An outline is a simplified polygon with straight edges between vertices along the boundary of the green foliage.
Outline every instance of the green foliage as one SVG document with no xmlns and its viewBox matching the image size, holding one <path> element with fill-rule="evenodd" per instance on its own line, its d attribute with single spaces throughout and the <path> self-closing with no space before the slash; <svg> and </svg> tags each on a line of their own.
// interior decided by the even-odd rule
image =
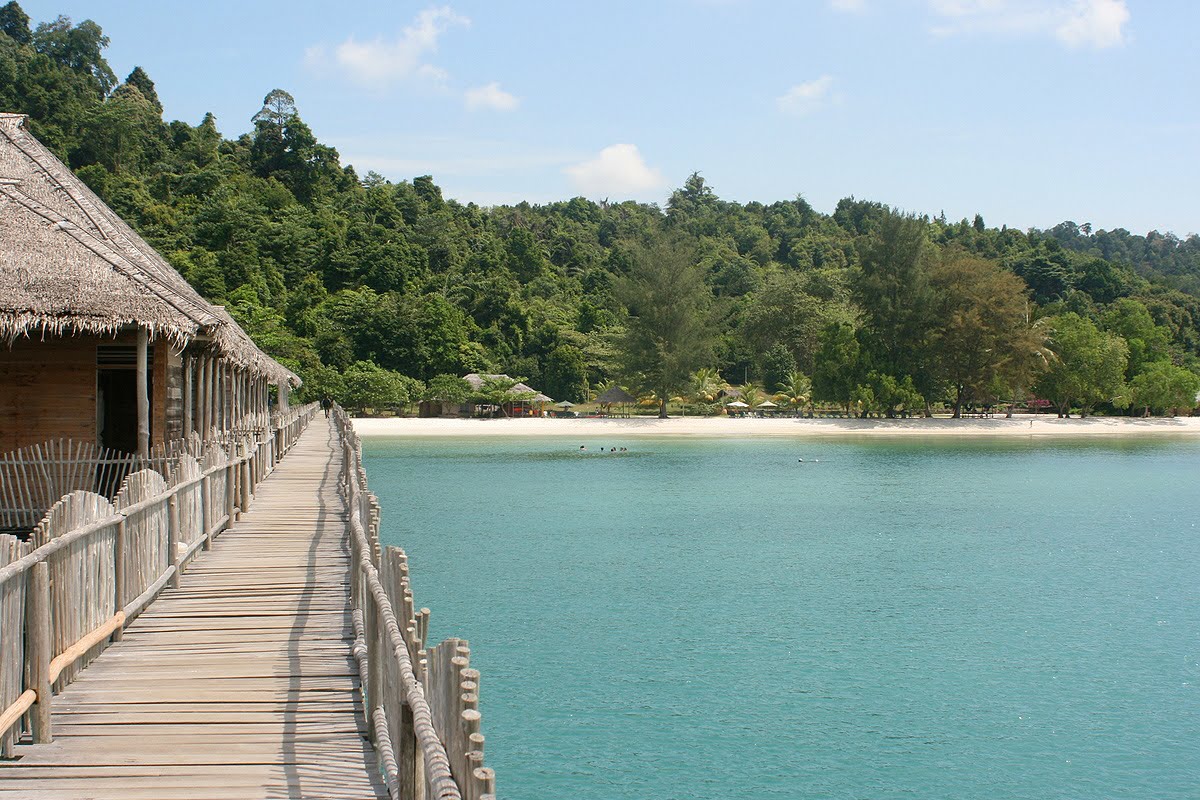
<svg viewBox="0 0 1200 800">
<path fill-rule="evenodd" d="M 666 402 L 686 388 L 693 372 L 711 362 L 713 335 L 711 324 L 711 293 L 696 266 L 694 250 L 679 236 L 659 235 L 648 244 L 635 243 L 630 246 L 631 269 L 617 284 L 616 293 L 628 313 L 627 331 L 622 344 L 624 374 L 628 379 L 659 400 L 661 417 L 666 418 Z"/>
<path fill-rule="evenodd" d="M 1167 361 L 1160 361 L 1149 365 L 1134 378 L 1130 385 L 1130 395 L 1131 407 L 1136 409 L 1141 408 L 1147 417 L 1152 411 L 1168 411 L 1174 414 L 1177 409 L 1191 409 L 1197 405 L 1197 396 L 1200 391 L 1200 377 L 1190 371 L 1174 365 Z"/>
<path fill-rule="evenodd" d="M 427 382 L 424 390 L 421 394 L 421 400 L 435 400 L 453 403 L 464 403 L 469 399 L 472 393 L 472 389 L 469 383 L 459 376 L 451 374 L 441 374 L 433 377 Z"/>
<path fill-rule="evenodd" d="M 398 373 L 384 369 L 369 361 L 358 361 L 346 369 L 342 377 L 344 386 L 342 390 L 340 400 L 346 407 L 357 410 L 372 409 L 376 411 L 383 410 L 396 410 L 410 403 L 420 392 L 421 384 Z"/>
<path fill-rule="evenodd" d="M 1118 401 L 1124 390 L 1124 377 L 1128 356 L 1128 348 L 1124 340 L 1117 335 L 1101 331 L 1094 323 L 1072 312 L 1049 320 L 1051 335 L 1050 346 L 1056 356 L 1035 386 L 1035 392 L 1056 405 L 1060 416 L 1068 416 L 1072 407 L 1078 407 L 1085 417 L 1097 403 Z"/>
</svg>

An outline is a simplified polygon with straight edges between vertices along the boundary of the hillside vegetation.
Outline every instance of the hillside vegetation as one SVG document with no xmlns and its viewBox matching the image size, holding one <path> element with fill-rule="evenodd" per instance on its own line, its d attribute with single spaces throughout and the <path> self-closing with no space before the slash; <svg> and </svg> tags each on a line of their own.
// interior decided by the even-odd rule
<svg viewBox="0 0 1200 800">
<path fill-rule="evenodd" d="M 847 198 L 825 215 L 802 199 L 742 204 L 722 200 L 697 172 L 662 207 L 631 202 L 597 203 L 579 197 L 558 203 L 485 208 L 445 198 L 431 175 L 393 183 L 372 172 L 361 176 L 314 136 L 289 93 L 275 89 L 241 121 L 223 121 L 251 131 L 227 139 L 210 113 L 196 124 L 164 120 L 154 83 L 140 67 L 119 81 L 103 56 L 108 41 L 98 24 L 60 18 L 34 26 L 16 3 L 0 6 L 0 110 L 28 114 L 30 129 L 212 301 L 223 303 L 263 348 L 303 376 L 310 397 L 327 391 L 368 405 L 381 391 L 396 402 L 417 397 L 436 376 L 505 371 L 559 399 L 580 401 L 591 388 L 615 380 L 663 398 L 680 395 L 713 402 L 713 387 L 727 381 L 785 395 L 799 408 L 816 399 L 860 412 L 885 414 L 1022 399 L 1032 392 L 1065 412 L 1098 408 L 1160 411 L 1194 405 L 1200 349 L 1200 237 L 1097 229 L 1067 221 L 1045 231 L 989 227 L 980 216 L 961 221 L 905 215 L 877 202 Z"/>
</svg>

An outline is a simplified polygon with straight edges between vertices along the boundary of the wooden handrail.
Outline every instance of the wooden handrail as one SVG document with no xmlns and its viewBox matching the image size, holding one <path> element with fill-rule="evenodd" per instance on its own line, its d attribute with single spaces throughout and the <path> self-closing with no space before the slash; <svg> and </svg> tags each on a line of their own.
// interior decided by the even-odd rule
<svg viewBox="0 0 1200 800">
<path fill-rule="evenodd" d="M 378 506 L 366 487 L 359 441 L 344 410 L 335 405 L 333 417 L 342 446 L 341 486 L 347 507 L 347 532 L 352 548 L 352 595 L 355 638 L 353 654 L 359 665 L 370 728 L 391 796 L 406 796 L 412 789 L 401 785 L 401 763 L 410 760 L 413 746 L 419 749 L 420 771 L 412 773 L 413 765 L 405 764 L 405 781 L 422 781 L 432 796 L 443 800 L 494 800 L 494 772 L 483 766 L 483 736 L 478 731 L 478 710 L 466 706 L 462 712 L 463 730 L 439 730 L 427 695 L 424 639 L 427 632 L 428 609 L 415 613 L 408 588 L 406 559 L 401 551 L 395 552 L 397 561 L 388 573 L 395 582 L 393 594 L 403 607 L 405 623 L 402 627 L 379 568 L 383 551 L 378 541 Z M 463 691 L 473 692 L 478 685 L 478 671 L 462 669 Z M 404 709 L 388 692 L 398 690 Z M 394 741 L 392 732 L 397 732 L 409 741 Z M 387 548 L 389 562 L 394 548 Z M 468 702 L 478 704 L 472 693 Z"/>
<path fill-rule="evenodd" d="M 179 572 L 183 563 L 211 541 L 213 531 L 233 523 L 232 513 L 209 519 L 211 480 L 223 470 L 227 478 L 224 492 L 229 510 L 235 495 L 240 494 L 242 511 L 252 483 L 256 484 L 266 477 L 279 457 L 290 448 L 317 411 L 316 403 L 293 408 L 280 428 L 267 429 L 245 456 L 236 456 L 223 464 L 203 470 L 199 476 L 183 480 L 161 493 L 132 504 L 108 516 L 57 536 L 19 559 L 0 568 L 0 585 L 31 573 L 25 599 L 26 613 L 34 616 L 26 622 L 26 635 L 35 647 L 25 647 L 25 666 L 9 665 L 25 673 L 25 680 L 44 681 L 45 689 L 29 686 L 0 712 L 0 738 L 33 709 L 35 741 L 50 741 L 49 719 L 50 685 L 61 678 L 66 670 L 111 636 L 117 637 Z M 167 566 L 135 600 L 115 610 L 111 616 L 51 659 L 48 564 L 51 556 L 73 544 L 118 528 L 118 541 L 128 519 L 153 508 L 166 506 L 169 518 Z M 181 532 L 176 499 L 198 485 L 202 486 L 199 531 Z M 280 431 L 287 431 L 281 452 L 274 446 Z M 113 559 L 123 557 L 123 545 L 113 546 Z M 188 545 L 181 555 L 174 542 Z M 114 572 L 119 575 L 123 572 L 114 561 Z M 118 593 L 124 580 L 117 577 Z M 118 595 L 113 602 L 122 602 Z"/>
</svg>

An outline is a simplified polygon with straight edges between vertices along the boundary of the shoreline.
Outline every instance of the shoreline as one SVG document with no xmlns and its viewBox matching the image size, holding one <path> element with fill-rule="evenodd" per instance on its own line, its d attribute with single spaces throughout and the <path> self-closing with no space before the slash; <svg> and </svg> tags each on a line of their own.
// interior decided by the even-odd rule
<svg viewBox="0 0 1200 800">
<path fill-rule="evenodd" d="M 793 438 L 879 436 L 983 437 L 992 438 L 1050 438 L 1137 437 L 1171 435 L 1200 436 L 1200 417 L 1153 418 L 1099 417 L 1062 419 L 1041 415 L 1016 415 L 1011 419 L 1000 417 L 985 419 L 831 419 L 694 417 L 648 418 L 589 418 L 569 419 L 547 418 L 492 419 L 419 418 L 353 418 L 354 429 L 362 437 L 464 438 L 485 437 L 665 437 L 730 438 L 787 437 Z"/>
</svg>

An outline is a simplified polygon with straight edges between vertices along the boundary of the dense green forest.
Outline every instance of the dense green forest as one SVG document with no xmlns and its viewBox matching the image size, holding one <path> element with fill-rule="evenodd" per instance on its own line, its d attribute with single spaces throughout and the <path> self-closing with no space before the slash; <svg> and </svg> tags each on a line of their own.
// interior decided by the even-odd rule
<svg viewBox="0 0 1200 800">
<path fill-rule="evenodd" d="M 893 414 L 1042 397 L 1060 410 L 1127 409 L 1136 414 L 1194 405 L 1200 361 L 1200 237 L 1097 229 L 1067 221 L 1045 231 L 988 227 L 982 217 L 959 221 L 902 214 L 878 202 L 846 198 L 827 216 L 801 198 L 764 204 L 724 202 L 697 172 L 664 205 L 594 202 L 578 197 L 561 203 L 484 208 L 444 198 L 430 175 L 393 184 L 375 173 L 358 174 L 313 134 L 289 93 L 276 89 L 234 125 L 251 131 L 226 139 L 210 113 L 196 124 L 164 120 L 154 83 L 140 67 L 120 82 L 103 56 L 108 40 L 97 23 L 60 18 L 34 26 L 15 2 L 0 7 L 0 110 L 29 114 L 29 128 L 208 298 L 224 304 L 261 346 L 304 378 L 309 397 L 329 391 L 350 403 L 370 404 L 381 390 L 398 402 L 435 394 L 446 376 L 475 371 L 516 375 L 557 399 L 579 401 L 595 387 L 613 380 L 664 400 L 679 396 L 711 404 L 726 381 L 786 398 L 798 408 L 817 401 L 863 413 Z"/>
</svg>

